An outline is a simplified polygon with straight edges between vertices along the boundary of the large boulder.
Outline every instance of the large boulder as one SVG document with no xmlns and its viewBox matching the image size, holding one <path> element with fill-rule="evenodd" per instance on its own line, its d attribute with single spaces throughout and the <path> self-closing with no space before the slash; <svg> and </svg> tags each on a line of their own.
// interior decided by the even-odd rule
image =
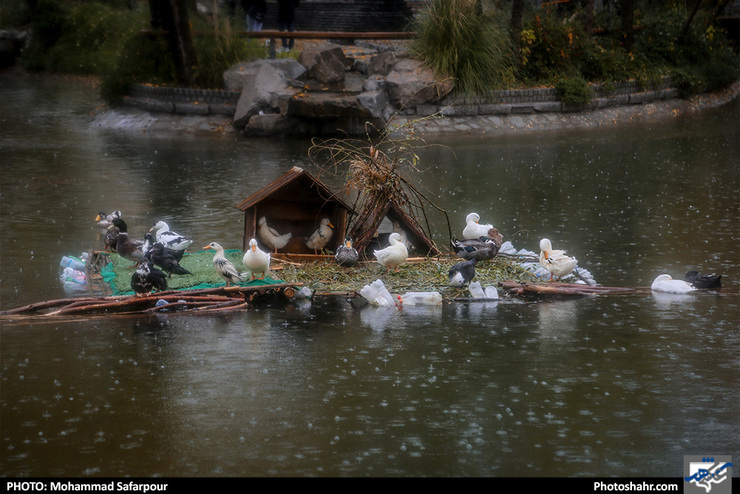
<svg viewBox="0 0 740 494">
<path fill-rule="evenodd" d="M 334 83 L 343 82 L 349 63 L 342 49 L 339 45 L 331 44 L 325 45 L 310 45 L 302 51 L 297 61 L 307 69 L 307 77 L 323 83 Z"/>
<path fill-rule="evenodd" d="M 306 67 L 297 61 L 291 58 L 283 59 L 263 59 L 250 62 L 241 62 L 234 65 L 225 71 L 223 75 L 226 90 L 241 90 L 247 84 L 248 80 L 256 74 L 263 66 L 268 65 L 277 71 L 284 80 L 289 81 L 299 81 L 305 78 L 307 72 Z"/>
<path fill-rule="evenodd" d="M 259 64 L 255 67 L 251 67 L 244 79 L 244 83 L 234 116 L 233 125 L 238 128 L 243 128 L 248 124 L 250 119 L 255 115 L 277 113 L 286 113 L 288 102 L 293 95 L 300 91 L 291 87 L 288 80 L 284 76 L 282 72 L 278 70 L 271 64 Z"/>
<path fill-rule="evenodd" d="M 421 61 L 407 58 L 396 63 L 386 78 L 386 86 L 391 104 L 400 109 L 437 101 L 451 92 L 454 87 L 452 79 L 437 79 L 433 70 L 425 67 Z"/>
</svg>

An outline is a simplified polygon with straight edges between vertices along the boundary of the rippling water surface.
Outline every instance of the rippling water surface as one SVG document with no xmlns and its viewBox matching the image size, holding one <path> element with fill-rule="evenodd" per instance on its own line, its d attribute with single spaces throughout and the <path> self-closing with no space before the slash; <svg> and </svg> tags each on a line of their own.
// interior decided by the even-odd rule
<svg viewBox="0 0 740 494">
<path fill-rule="evenodd" d="M 518 137 L 440 140 L 420 153 L 425 191 L 450 214 L 454 229 L 462 229 L 464 216 L 475 209 L 518 247 L 533 250 L 544 235 L 574 255 L 603 285 L 646 286 L 661 272 L 680 277 L 689 269 L 724 274 L 722 292 L 677 296 L 642 295 L 450 305 L 401 311 L 356 307 L 340 297 L 301 304 L 266 302 L 245 313 L 198 317 L 178 315 L 89 320 L 71 323 L 0 323 L 0 472 L 15 476 L 682 476 L 684 454 L 740 454 L 737 388 L 740 384 L 738 265 L 740 167 L 737 104 L 658 122 Z M 142 233 L 158 218 L 205 244 L 214 239 L 233 248 L 240 247 L 243 218 L 233 205 L 295 165 L 309 168 L 307 140 L 171 137 L 123 134 L 90 128 L 86 119 L 99 100 L 92 89 L 78 83 L 29 79 L 0 80 L 2 174 L 0 178 L 0 309 L 66 296 L 58 278 L 60 257 L 85 251 L 102 240 L 92 220 L 99 210 L 122 209 L 133 233 Z M 446 245 L 446 226 L 439 225 L 434 238 Z"/>
</svg>

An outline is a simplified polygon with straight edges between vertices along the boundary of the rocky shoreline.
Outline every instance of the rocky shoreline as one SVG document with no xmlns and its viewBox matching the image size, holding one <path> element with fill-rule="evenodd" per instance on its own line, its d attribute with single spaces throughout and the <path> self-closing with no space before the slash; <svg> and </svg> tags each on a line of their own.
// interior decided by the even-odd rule
<svg viewBox="0 0 740 494">
<path fill-rule="evenodd" d="M 376 129 L 414 128 L 419 135 L 453 135 L 484 136 L 575 128 L 596 128 L 643 120 L 670 118 L 706 108 L 719 106 L 735 99 L 740 91 L 740 80 L 725 90 L 684 99 L 679 97 L 670 78 L 664 78 L 659 88 L 643 89 L 635 80 L 608 85 L 592 84 L 592 99 L 587 105 L 563 104 L 554 88 L 513 89 L 496 91 L 486 99 L 468 101 L 457 98 L 452 81 L 438 79 L 418 61 L 408 56 L 403 46 L 370 44 L 343 47 L 329 42 L 303 46 L 298 58 L 269 59 L 238 63 L 224 73 L 225 90 L 212 90 L 155 86 L 144 84 L 135 85 L 120 107 L 104 107 L 91 117 L 91 125 L 101 128 L 149 133 L 210 134 L 251 137 L 332 135 L 337 134 L 362 135 L 368 122 Z"/>
<path fill-rule="evenodd" d="M 730 87 L 714 93 L 704 94 L 685 99 L 676 98 L 646 103 L 585 110 L 574 112 L 543 112 L 523 114 L 460 116 L 419 117 L 397 115 L 388 124 L 394 128 L 412 125 L 419 136 L 465 136 L 478 137 L 551 131 L 573 128 L 595 128 L 615 126 L 638 121 L 650 121 L 674 118 L 691 113 L 724 105 L 736 99 L 740 93 L 740 81 Z M 91 117 L 90 124 L 95 127 L 121 131 L 152 134 L 191 134 L 233 136 L 244 136 L 243 132 L 233 126 L 233 117 L 222 115 L 203 115 L 151 112 L 132 107 L 103 107 Z"/>
</svg>

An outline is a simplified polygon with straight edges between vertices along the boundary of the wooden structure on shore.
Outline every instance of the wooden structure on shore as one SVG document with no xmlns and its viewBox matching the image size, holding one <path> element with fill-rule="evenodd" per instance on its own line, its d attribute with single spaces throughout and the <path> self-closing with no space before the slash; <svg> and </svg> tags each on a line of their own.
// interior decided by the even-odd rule
<svg viewBox="0 0 740 494">
<path fill-rule="evenodd" d="M 235 207 L 244 212 L 245 221 L 244 230 L 243 250 L 246 251 L 250 240 L 255 237 L 263 250 L 270 251 L 261 241 L 257 233 L 258 222 L 261 217 L 266 217 L 268 224 L 282 234 L 290 232 L 292 236 L 288 243 L 280 252 L 288 254 L 315 254 L 304 242 L 316 229 L 323 218 L 328 218 L 334 227 L 332 238 L 326 249 L 334 250 L 344 239 L 347 229 L 348 215 L 353 210 L 324 184 L 310 173 L 299 167 L 293 168 L 240 202 Z"/>
</svg>

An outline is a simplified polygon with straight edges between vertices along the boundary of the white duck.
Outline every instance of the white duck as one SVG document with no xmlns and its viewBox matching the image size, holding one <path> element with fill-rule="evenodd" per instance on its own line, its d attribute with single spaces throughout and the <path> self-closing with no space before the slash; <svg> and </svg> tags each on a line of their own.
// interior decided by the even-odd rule
<svg viewBox="0 0 740 494">
<path fill-rule="evenodd" d="M 653 282 L 651 286 L 651 290 L 661 292 L 679 294 L 691 292 L 697 290 L 694 286 L 683 280 L 673 279 L 669 274 L 661 274 Z"/>
<path fill-rule="evenodd" d="M 285 247 L 285 246 L 292 236 L 291 233 L 280 234 L 273 228 L 268 225 L 265 217 L 264 216 L 259 219 L 258 226 L 258 233 L 262 242 L 276 253 L 278 249 Z"/>
<path fill-rule="evenodd" d="M 377 262 L 388 270 L 392 268 L 397 271 L 399 265 L 403 264 L 408 259 L 408 251 L 405 245 L 403 244 L 401 235 L 394 231 L 389 237 L 389 246 L 383 249 L 374 251 Z"/>
<path fill-rule="evenodd" d="M 540 264 L 551 274 L 550 279 L 552 281 L 554 277 L 561 278 L 571 273 L 577 265 L 577 259 L 567 256 L 564 250 L 553 250 L 550 239 L 544 238 L 540 241 Z"/>
<path fill-rule="evenodd" d="M 469 240 L 478 239 L 482 236 L 487 236 L 489 231 L 494 227 L 490 224 L 480 224 L 480 218 L 479 214 L 474 212 L 467 215 L 466 220 L 466 225 L 463 231 L 463 238 Z"/>
<path fill-rule="evenodd" d="M 314 250 L 315 254 L 318 254 L 318 251 L 323 250 L 333 235 L 333 226 L 328 218 L 324 218 L 321 222 L 319 228 L 315 230 L 312 234 L 306 241 L 307 247 Z"/>
<path fill-rule="evenodd" d="M 170 231 L 168 224 L 163 221 L 159 221 L 149 230 L 156 232 L 155 235 L 156 241 L 162 244 L 167 248 L 178 251 L 187 249 L 193 241 L 177 233 Z"/>
<path fill-rule="evenodd" d="M 236 268 L 232 262 L 225 257 L 223 248 L 220 244 L 213 242 L 203 248 L 206 250 L 211 249 L 216 252 L 213 258 L 213 263 L 214 267 L 220 276 L 225 279 L 226 285 L 230 287 L 231 283 L 236 283 L 242 280 Z"/>
<path fill-rule="evenodd" d="M 264 279 L 270 266 L 270 254 L 262 251 L 258 248 L 256 239 L 251 239 L 249 243 L 249 248 L 245 253 L 243 257 L 243 265 L 249 270 L 252 280 L 256 278 L 258 274 L 260 279 Z"/>
</svg>

